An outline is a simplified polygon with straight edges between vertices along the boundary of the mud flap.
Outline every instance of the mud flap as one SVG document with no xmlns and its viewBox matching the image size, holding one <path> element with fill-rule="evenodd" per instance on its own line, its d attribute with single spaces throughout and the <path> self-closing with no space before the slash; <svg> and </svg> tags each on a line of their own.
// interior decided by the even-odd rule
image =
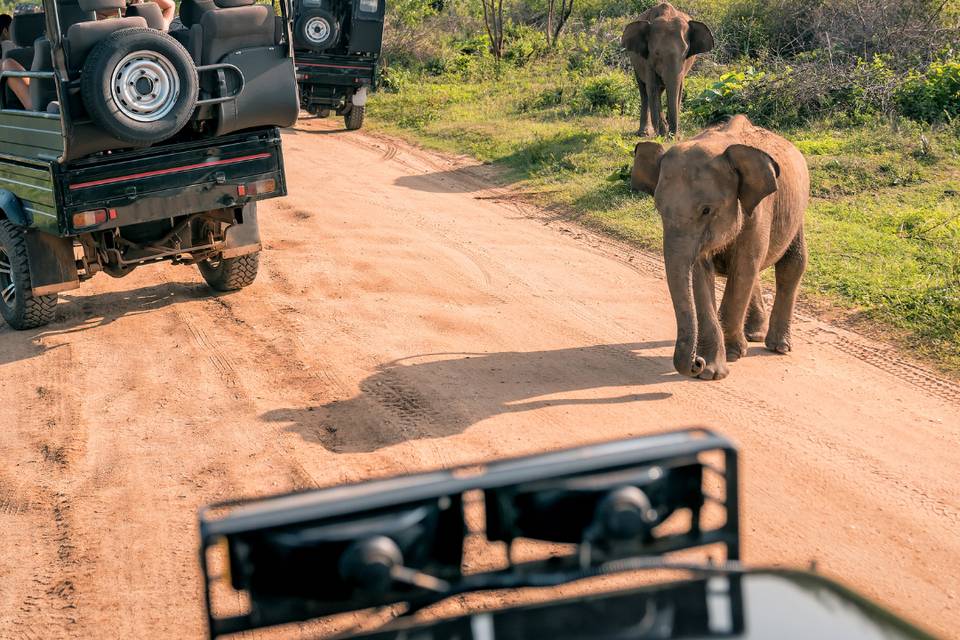
<svg viewBox="0 0 960 640">
<path fill-rule="evenodd" d="M 357 90 L 351 97 L 351 101 L 353 106 L 365 106 L 367 99 L 367 95 L 368 91 L 366 86 L 360 86 Z"/>
<path fill-rule="evenodd" d="M 228 227 L 225 233 L 225 247 L 222 253 L 222 258 L 231 258 L 258 252 L 262 249 L 260 238 L 257 216 L 256 202 L 250 202 L 243 206 L 241 221 Z"/>
<path fill-rule="evenodd" d="M 78 288 L 80 286 L 72 240 L 68 238 L 60 238 L 34 230 L 28 230 L 25 235 L 32 289 L 33 294 L 37 296 L 49 295 Z"/>
</svg>

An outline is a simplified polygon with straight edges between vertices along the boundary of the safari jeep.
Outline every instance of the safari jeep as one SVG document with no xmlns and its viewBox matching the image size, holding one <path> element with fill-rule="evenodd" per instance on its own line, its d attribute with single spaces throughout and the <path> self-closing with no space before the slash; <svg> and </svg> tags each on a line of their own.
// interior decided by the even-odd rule
<svg viewBox="0 0 960 640">
<path fill-rule="evenodd" d="M 297 78 L 300 88 L 301 107 L 313 115 L 326 118 L 332 110 L 344 117 L 346 129 L 359 129 L 363 123 L 368 91 L 376 90 L 379 79 L 379 68 L 384 16 L 384 0 L 294 0 L 294 35 Z"/>
<path fill-rule="evenodd" d="M 158 6 L 150 2 L 125 6 L 125 0 L 43 0 L 42 12 L 15 15 L 11 33 L 17 46 L 4 54 L 25 70 L 5 61 L 0 78 L 0 313 L 11 327 L 28 330 L 52 321 L 58 294 L 101 272 L 120 278 L 139 266 L 160 261 L 196 265 L 209 285 L 222 292 L 251 285 L 257 274 L 260 246 L 256 201 L 286 194 L 279 129 L 296 121 L 298 105 L 286 0 L 280 3 L 280 16 L 271 5 L 245 0 L 183 0 L 170 32 Z M 16 88 L 29 93 L 27 104 L 17 98 Z"/>
</svg>

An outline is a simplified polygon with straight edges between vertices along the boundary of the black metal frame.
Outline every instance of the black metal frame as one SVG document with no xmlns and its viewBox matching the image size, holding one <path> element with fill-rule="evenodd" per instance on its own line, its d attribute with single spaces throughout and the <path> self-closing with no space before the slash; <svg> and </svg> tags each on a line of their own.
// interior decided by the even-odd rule
<svg viewBox="0 0 960 640">
<path fill-rule="evenodd" d="M 706 429 L 688 429 L 662 434 L 503 461 L 451 470 L 429 472 L 320 490 L 288 494 L 260 500 L 223 503 L 202 509 L 199 515 L 201 565 L 205 577 L 204 588 L 210 637 L 326 615 L 315 607 L 286 607 L 284 619 L 272 619 L 262 611 L 238 616 L 218 618 L 213 613 L 212 588 L 219 577 L 210 575 L 207 557 L 208 550 L 237 536 L 365 514 L 394 507 L 476 491 L 493 492 L 527 484 L 645 466 L 696 463 L 723 479 L 725 487 L 724 497 L 712 496 L 700 488 L 703 501 L 718 504 L 726 511 L 726 519 L 721 527 L 706 530 L 700 526 L 697 509 L 689 531 L 680 534 L 664 535 L 643 550 L 642 555 L 656 555 L 708 545 L 724 545 L 728 562 L 740 558 L 738 452 L 730 441 Z M 540 570 L 557 569 L 557 558 L 548 563 L 538 562 L 511 565 L 509 569 L 482 575 L 501 577 L 533 575 Z M 720 452 L 724 459 L 724 469 L 715 468 L 700 458 L 708 452 Z M 429 605 L 440 597 L 421 602 L 407 601 L 413 607 Z M 583 568 L 575 556 L 570 569 Z"/>
</svg>

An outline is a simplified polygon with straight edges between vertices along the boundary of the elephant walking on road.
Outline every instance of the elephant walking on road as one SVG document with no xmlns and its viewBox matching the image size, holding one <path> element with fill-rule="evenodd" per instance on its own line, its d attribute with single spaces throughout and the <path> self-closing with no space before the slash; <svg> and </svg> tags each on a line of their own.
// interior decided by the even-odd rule
<svg viewBox="0 0 960 640">
<path fill-rule="evenodd" d="M 679 124 L 679 112 L 684 80 L 694 63 L 697 55 L 712 50 L 714 46 L 714 38 L 706 24 L 694 20 L 668 3 L 662 3 L 643 12 L 637 21 L 630 23 L 624 30 L 621 41 L 622 45 L 628 52 L 634 71 L 641 97 L 641 122 L 638 134 L 647 137 L 667 134 L 667 125 L 662 118 L 661 95 L 666 92 L 667 116 L 670 134 L 677 136 Z"/>
<path fill-rule="evenodd" d="M 803 225 L 809 194 L 809 176 L 805 158 L 793 144 L 769 131 L 752 125 L 744 115 L 737 115 L 724 124 L 711 127 L 690 140 L 675 144 L 668 152 L 656 142 L 640 142 L 636 148 L 631 180 L 632 188 L 653 194 L 663 224 L 665 270 L 678 326 L 673 367 L 684 375 L 706 379 L 723 379 L 728 373 L 727 363 L 746 355 L 748 341 L 763 341 L 769 350 L 785 354 L 791 350 L 791 322 L 798 289 L 807 259 Z M 768 325 L 759 280 L 760 271 L 775 265 L 776 294 Z M 715 275 L 726 275 L 726 284 L 717 314 Z"/>
</svg>

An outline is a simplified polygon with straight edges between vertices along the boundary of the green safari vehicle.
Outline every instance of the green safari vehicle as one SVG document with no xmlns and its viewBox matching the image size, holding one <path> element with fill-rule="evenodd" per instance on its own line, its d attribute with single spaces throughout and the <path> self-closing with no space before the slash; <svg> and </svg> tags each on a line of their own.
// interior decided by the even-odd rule
<svg viewBox="0 0 960 640">
<path fill-rule="evenodd" d="M 173 27 L 158 5 L 147 1 L 126 6 L 126 0 L 43 0 L 42 11 L 15 15 L 11 29 L 15 46 L 4 53 L 0 85 L 0 315 L 14 329 L 31 329 L 52 322 L 59 293 L 79 287 L 81 282 L 101 272 L 120 278 L 142 265 L 163 261 L 196 265 L 213 290 L 237 290 L 255 281 L 261 247 L 257 219 L 257 201 L 287 194 L 279 128 L 295 123 L 299 107 L 286 0 L 276 7 L 251 0 L 182 0 Z"/>
</svg>

